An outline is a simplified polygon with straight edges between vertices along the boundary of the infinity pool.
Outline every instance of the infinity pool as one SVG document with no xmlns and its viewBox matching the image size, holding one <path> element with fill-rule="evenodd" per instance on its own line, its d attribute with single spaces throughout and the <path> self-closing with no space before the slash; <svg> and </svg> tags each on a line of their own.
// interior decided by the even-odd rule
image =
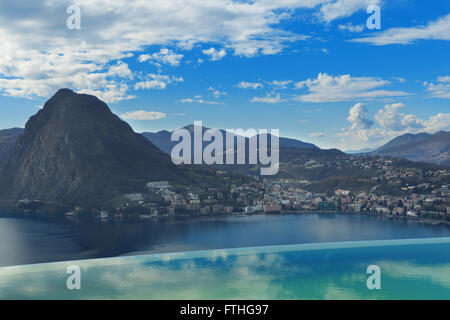
<svg viewBox="0 0 450 320">
<path fill-rule="evenodd" d="M 450 299 L 450 238 L 443 238 L 344 242 L 275 246 L 170 253 L 77 261 L 0 268 L 0 299 L 235 299 Z M 367 280 L 370 275 L 365 272 L 370 264 L 379 266 L 381 273 L 381 289 L 368 290 Z M 81 290 L 68 290 L 66 282 L 70 276 L 67 272 L 68 266 L 79 266 Z"/>
</svg>

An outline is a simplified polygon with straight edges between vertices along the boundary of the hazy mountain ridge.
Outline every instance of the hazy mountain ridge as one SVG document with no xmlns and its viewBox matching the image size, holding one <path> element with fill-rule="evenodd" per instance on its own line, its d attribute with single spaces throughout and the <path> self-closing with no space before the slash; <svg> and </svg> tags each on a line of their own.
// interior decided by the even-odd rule
<svg viewBox="0 0 450 320">
<path fill-rule="evenodd" d="M 319 171 L 323 172 L 323 170 L 310 170 L 304 171 L 286 172 L 286 167 L 283 163 L 291 163 L 298 166 L 312 160 L 322 160 L 336 157 L 337 156 L 345 156 L 345 154 L 337 149 L 323 150 L 314 145 L 297 140 L 288 138 L 279 137 L 279 159 L 282 164 L 280 167 L 280 172 L 277 177 L 282 176 L 287 177 L 298 176 L 301 172 L 308 177 L 322 177 L 323 174 L 315 172 Z M 171 142 L 171 132 L 165 130 L 154 133 L 144 132 L 143 135 L 150 140 L 163 151 L 170 154 L 173 147 L 180 142 Z M 227 171 L 235 174 L 244 175 L 259 175 L 260 165 L 242 164 L 224 164 L 222 165 L 213 165 L 214 168 Z M 194 125 L 189 125 L 182 128 L 188 130 L 191 134 L 191 162 L 193 162 L 194 138 Z M 217 130 L 222 134 L 224 145 L 222 152 L 223 158 L 223 162 L 226 163 L 225 154 L 226 152 L 230 153 L 231 150 L 227 150 L 226 141 L 226 130 Z M 245 146 L 245 159 L 249 160 L 249 138 L 244 136 Z M 235 163 L 237 163 L 237 139 L 238 135 L 233 135 L 235 140 L 234 155 Z M 270 152 L 272 138 L 270 133 L 267 138 L 267 147 Z M 202 141 L 202 151 L 211 142 Z M 210 128 L 203 127 L 202 130 L 203 133 Z M 260 136 L 257 134 L 257 141 L 259 141 Z"/>
<path fill-rule="evenodd" d="M 280 143 L 279 158 L 280 162 L 279 171 L 275 178 L 283 178 L 302 179 L 318 182 L 320 186 L 326 186 L 322 189 L 326 191 L 331 184 L 327 181 L 333 181 L 333 186 L 346 186 L 350 185 L 360 187 L 364 184 L 370 185 L 372 187 L 377 184 L 369 184 L 367 180 L 371 177 L 380 174 L 380 169 L 367 168 L 360 162 L 373 163 L 372 158 L 375 160 L 377 156 L 366 156 L 367 160 L 362 157 L 347 154 L 337 149 L 332 149 L 326 150 L 318 148 L 298 148 L 287 146 L 283 146 L 280 138 Z M 227 171 L 236 174 L 258 176 L 260 165 L 225 165 L 214 165 L 213 167 L 217 169 Z M 169 142 L 171 134 L 169 131 L 160 131 L 160 132 L 148 135 L 149 134 L 143 134 L 156 144 L 166 148 L 166 152 L 171 152 L 171 148 L 179 142 Z M 412 161 L 399 159 L 394 161 L 394 166 L 403 167 L 428 167 L 432 169 L 433 165 L 410 162 Z M 246 138 L 246 150 L 245 148 L 246 159 L 248 159 L 248 138 Z M 184 128 L 193 133 L 193 125 Z M 203 148 L 210 143 L 208 142 L 203 142 Z M 268 147 L 270 151 L 270 139 L 268 139 Z M 224 136 L 226 131 L 221 131 Z M 203 128 L 204 132 L 208 128 Z M 236 147 L 234 151 L 236 156 Z"/>
<path fill-rule="evenodd" d="M 173 133 L 166 130 L 163 130 L 158 132 L 143 132 L 142 135 L 151 141 L 161 150 L 169 154 L 170 154 L 174 146 L 179 143 L 171 141 L 171 134 Z M 279 143 L 280 147 L 285 147 L 305 149 L 321 149 L 313 144 L 304 142 L 300 140 L 289 138 L 279 137 Z M 182 128 L 187 130 L 191 133 L 193 138 L 194 125 L 189 125 Z M 226 134 L 226 130 L 219 130 L 224 138 Z M 203 132 L 210 128 L 203 127 Z M 269 134 L 268 139 L 270 143 L 271 137 Z M 193 139 L 191 144 L 193 145 Z M 208 145 L 205 142 L 204 145 Z M 245 139 L 248 140 L 248 138 Z"/>
<path fill-rule="evenodd" d="M 418 134 L 405 134 L 397 137 L 375 150 L 376 151 L 381 151 L 402 146 L 413 142 L 419 142 L 427 139 L 431 137 L 433 135 L 426 133 L 420 133 Z"/>
<path fill-rule="evenodd" d="M 370 155 L 376 155 L 403 158 L 413 161 L 420 162 L 426 162 L 449 166 L 450 166 L 450 132 L 445 132 L 441 131 L 434 134 L 420 133 L 415 135 L 413 134 L 406 134 L 398 137 L 389 142 L 375 151 L 368 154 Z"/>
</svg>

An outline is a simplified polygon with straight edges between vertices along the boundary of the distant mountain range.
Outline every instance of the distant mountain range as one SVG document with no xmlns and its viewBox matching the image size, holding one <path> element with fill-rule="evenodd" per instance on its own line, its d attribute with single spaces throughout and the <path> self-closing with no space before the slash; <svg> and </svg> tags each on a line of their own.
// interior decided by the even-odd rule
<svg viewBox="0 0 450 320">
<path fill-rule="evenodd" d="M 280 137 L 279 141 L 280 149 L 280 161 L 279 172 L 276 177 L 291 178 L 298 179 L 298 178 L 316 181 L 330 177 L 352 177 L 356 176 L 363 177 L 371 174 L 371 170 L 364 170 L 353 166 L 351 162 L 352 157 L 337 149 L 323 150 L 314 145 L 297 140 Z M 171 132 L 167 131 L 162 131 L 155 133 L 143 133 L 143 135 L 149 139 L 162 150 L 170 154 L 172 149 L 178 142 L 171 142 Z M 236 174 L 258 176 L 260 165 L 225 165 L 213 165 L 215 169 L 227 171 Z M 193 147 L 193 132 L 194 128 L 191 124 L 183 128 L 191 132 L 191 144 Z M 248 158 L 249 146 L 249 138 L 245 138 L 246 147 L 245 152 L 247 160 Z M 224 130 L 219 130 L 224 138 L 226 133 Z M 237 149 L 235 146 L 234 155 L 236 160 Z M 208 142 L 203 142 L 203 148 L 210 143 Z M 223 153 L 231 151 L 223 149 Z M 209 128 L 203 127 L 203 132 Z M 271 141 L 270 134 L 267 142 Z M 268 146 L 270 151 L 270 142 Z"/>
<path fill-rule="evenodd" d="M 412 161 L 421 162 L 426 162 L 449 166 L 450 166 L 450 132 L 441 132 L 443 131 L 432 134 L 423 133 L 415 134 L 406 134 L 396 138 L 374 151 L 366 154 L 369 155 L 386 156 L 400 158 L 404 158 Z"/>
<path fill-rule="evenodd" d="M 313 144 L 289 138 L 279 137 L 279 159 L 281 164 L 278 177 L 296 177 L 301 176 L 314 179 L 323 177 L 334 173 L 339 174 L 344 173 L 336 168 L 335 173 L 330 170 L 323 170 L 323 168 L 314 168 L 304 169 L 303 165 L 310 161 L 328 161 L 340 156 L 347 157 L 346 154 L 336 149 L 327 150 L 323 150 Z M 154 133 L 144 131 L 143 135 L 150 140 L 163 151 L 170 154 L 173 148 L 178 142 L 171 142 L 171 132 L 165 130 Z M 234 165 L 225 164 L 221 165 L 214 165 L 213 167 L 219 170 L 224 170 L 235 174 L 248 175 L 259 175 L 259 165 Z M 194 126 L 190 125 L 182 128 L 188 130 L 191 134 L 191 154 L 193 155 L 194 138 Z M 235 163 L 237 163 L 237 157 L 238 149 L 236 145 L 237 141 L 235 139 L 235 146 L 234 150 L 227 150 L 225 144 L 222 152 L 223 154 L 232 152 L 234 153 Z M 249 138 L 245 136 L 245 158 L 249 160 Z M 271 148 L 272 136 L 269 134 L 267 138 L 267 145 L 269 151 Z M 220 131 L 225 142 L 226 130 L 217 130 Z M 202 148 L 204 149 L 210 142 L 203 142 Z M 202 127 L 203 133 L 210 128 Z M 286 163 L 297 164 L 292 166 L 287 166 Z M 257 141 L 261 138 L 258 134 Z M 236 139 L 238 135 L 232 135 Z M 193 164 L 193 156 L 192 155 L 191 160 Z"/>
<path fill-rule="evenodd" d="M 145 184 L 150 181 L 167 180 L 173 183 L 190 183 L 187 174 L 172 163 L 170 157 L 141 135 L 134 132 L 128 124 L 112 113 L 106 104 L 93 96 L 75 93 L 67 89 L 61 89 L 44 105 L 43 109 L 29 119 L 22 134 L 17 138 L 20 130 L 10 131 L 17 141 L 9 158 L 1 169 L 0 178 L 0 199 L 5 200 L 36 199 L 45 202 L 70 206 L 82 206 L 86 208 L 97 208 L 111 202 L 118 195 L 137 191 L 145 188 Z M 12 139 L 4 134 L 2 140 Z M 7 153 L 11 146 L 6 145 Z"/>
<path fill-rule="evenodd" d="M 450 166 L 450 132 L 438 132 L 434 134 L 421 133 L 417 134 L 406 134 L 395 138 L 377 149 L 366 149 L 346 151 L 347 154 L 354 155 L 385 156 L 402 158 L 418 162 L 426 162 Z M 0 130 L 0 166 L 5 163 L 13 151 L 16 142 L 18 138 L 25 130 L 21 128 Z M 179 142 L 171 142 L 171 136 L 172 132 L 165 130 L 157 132 L 143 132 L 142 135 L 148 139 L 162 151 L 170 155 L 172 148 Z M 306 149 L 322 150 L 313 144 L 294 139 L 280 137 L 279 141 L 281 148 Z M 193 126 L 189 125 L 184 128 L 193 133 Z M 225 130 L 220 130 L 225 137 Z M 209 128 L 203 127 L 204 132 Z"/>
<path fill-rule="evenodd" d="M 450 164 L 450 132 L 438 132 L 434 134 L 421 133 L 417 134 L 405 134 L 394 139 L 376 150 L 370 149 L 355 150 L 345 152 L 348 154 L 357 155 L 359 154 L 373 156 L 387 156 L 397 158 L 402 158 L 418 162 L 426 162 L 449 166 Z M 159 148 L 163 151 L 169 154 L 174 146 L 179 142 L 171 142 L 171 132 L 165 130 L 154 133 L 150 132 L 141 133 L 150 140 Z M 309 151 L 304 150 L 308 149 L 322 150 L 315 145 L 298 140 L 288 138 L 280 137 L 279 142 L 280 148 L 286 150 L 291 149 L 303 149 L 306 155 Z M 194 127 L 191 125 L 184 128 L 192 132 Z M 220 130 L 224 137 L 226 131 Z M 203 128 L 204 131 L 209 128 Z"/>
<path fill-rule="evenodd" d="M 142 135 L 151 141 L 161 150 L 170 155 L 172 148 L 179 142 L 171 142 L 171 136 L 172 132 L 165 130 L 154 133 L 150 132 L 143 132 Z M 280 147 L 285 147 L 305 149 L 321 149 L 313 144 L 304 142 L 299 140 L 289 138 L 279 137 L 279 143 Z M 182 129 L 186 129 L 191 133 L 192 139 L 193 137 L 194 125 L 189 125 L 182 128 Z M 224 130 L 219 130 L 224 138 L 227 131 Z M 210 128 L 203 127 L 203 132 Z M 268 140 L 271 141 L 271 135 L 268 135 Z M 193 145 L 193 138 L 190 144 Z M 205 146 L 207 143 L 204 143 Z"/>
</svg>

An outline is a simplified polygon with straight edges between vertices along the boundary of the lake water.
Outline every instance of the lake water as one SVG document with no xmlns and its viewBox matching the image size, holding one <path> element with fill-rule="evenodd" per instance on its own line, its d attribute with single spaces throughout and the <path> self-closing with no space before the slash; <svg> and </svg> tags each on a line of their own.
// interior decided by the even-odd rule
<svg viewBox="0 0 450 320">
<path fill-rule="evenodd" d="M 35 219 L 24 219 L 0 218 L 0 267 L 26 264 L 143 254 L 233 248 L 348 241 L 445 237 L 450 237 L 450 227 L 425 225 L 410 221 L 386 219 L 362 215 L 326 214 L 299 214 L 294 215 L 223 216 L 219 217 L 179 218 L 162 218 L 139 221 L 84 221 L 80 222 L 68 221 L 52 222 Z"/>
</svg>

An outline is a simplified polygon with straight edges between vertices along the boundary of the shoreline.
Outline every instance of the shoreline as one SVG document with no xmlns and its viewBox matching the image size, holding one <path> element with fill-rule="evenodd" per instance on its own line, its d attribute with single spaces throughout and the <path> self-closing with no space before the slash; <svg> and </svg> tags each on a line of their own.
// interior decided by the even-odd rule
<svg viewBox="0 0 450 320">
<path fill-rule="evenodd" d="M 363 211 L 353 212 L 316 210 L 314 211 L 290 211 L 266 213 L 262 212 L 254 213 L 246 213 L 242 212 L 217 214 L 218 213 L 198 214 L 168 214 L 153 216 L 139 215 L 115 217 L 111 215 L 105 218 L 102 218 L 98 216 L 67 216 L 65 215 L 57 216 L 50 214 L 46 214 L 27 212 L 14 213 L 0 212 L 0 218 L 40 219 L 51 222 L 57 222 L 66 221 L 75 223 L 80 220 L 87 221 L 92 220 L 104 222 L 114 222 L 139 221 L 144 223 L 150 220 L 172 218 L 183 218 L 188 219 L 209 218 L 232 217 L 272 216 L 295 215 L 317 214 L 340 215 L 368 216 L 380 218 L 388 220 L 402 220 L 415 222 L 419 224 L 450 227 L 450 221 L 429 219 L 422 218 L 418 217 L 398 215 L 381 215 L 373 212 Z"/>
</svg>

